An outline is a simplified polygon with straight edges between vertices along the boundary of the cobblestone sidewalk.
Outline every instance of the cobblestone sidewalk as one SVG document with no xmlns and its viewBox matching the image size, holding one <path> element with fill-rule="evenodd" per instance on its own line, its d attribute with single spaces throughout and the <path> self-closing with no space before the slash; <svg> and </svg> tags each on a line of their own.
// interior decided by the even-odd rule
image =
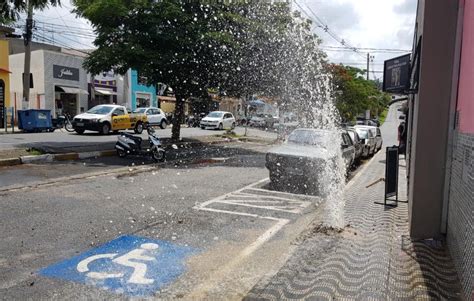
<svg viewBox="0 0 474 301">
<path fill-rule="evenodd" d="M 373 202 L 383 202 L 384 183 L 382 182 L 368 188 L 366 186 L 384 176 L 384 151 L 380 151 L 346 190 L 345 230 L 340 233 L 322 233 L 316 228 L 308 233 L 295 252 L 282 269 L 270 279 L 263 279 L 252 290 L 244 300 L 292 300 L 296 299 L 317 300 L 416 300 L 424 299 L 431 300 L 447 299 L 456 300 L 461 299 L 459 280 L 444 243 L 439 241 L 412 241 L 408 234 L 408 205 L 400 202 L 397 208 L 389 208 Z M 400 160 L 399 199 L 406 200 L 406 169 L 404 160 Z"/>
</svg>

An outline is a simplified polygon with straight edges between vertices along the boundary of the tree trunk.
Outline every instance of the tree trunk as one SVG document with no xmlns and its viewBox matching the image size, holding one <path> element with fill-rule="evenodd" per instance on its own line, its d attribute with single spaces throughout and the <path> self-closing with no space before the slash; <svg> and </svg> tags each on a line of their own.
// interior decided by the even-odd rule
<svg viewBox="0 0 474 301">
<path fill-rule="evenodd" d="M 176 100 L 175 112 L 174 117 L 172 123 L 173 124 L 172 131 L 172 139 L 176 141 L 180 140 L 180 135 L 181 121 L 183 120 L 184 114 L 184 108 L 185 98 L 184 96 L 179 94 L 175 94 Z"/>
</svg>

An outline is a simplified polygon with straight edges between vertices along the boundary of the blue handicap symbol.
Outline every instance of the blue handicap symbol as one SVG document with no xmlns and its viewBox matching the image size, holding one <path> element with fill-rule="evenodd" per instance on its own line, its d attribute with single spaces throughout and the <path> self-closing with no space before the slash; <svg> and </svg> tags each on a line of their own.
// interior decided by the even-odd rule
<svg viewBox="0 0 474 301">
<path fill-rule="evenodd" d="M 122 236 L 103 245 L 85 252 L 79 255 L 44 268 L 39 271 L 40 275 L 92 285 L 118 293 L 122 293 L 132 296 L 150 296 L 163 287 L 171 283 L 186 271 L 185 259 L 198 251 L 191 247 L 181 246 L 165 241 L 129 235 Z"/>
</svg>

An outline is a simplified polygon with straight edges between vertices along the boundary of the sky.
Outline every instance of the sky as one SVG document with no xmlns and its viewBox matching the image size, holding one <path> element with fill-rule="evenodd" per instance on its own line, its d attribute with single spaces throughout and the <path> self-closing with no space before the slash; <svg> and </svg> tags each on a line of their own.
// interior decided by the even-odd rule
<svg viewBox="0 0 474 301">
<path fill-rule="evenodd" d="M 299 10 L 304 17 L 312 19 L 314 23 L 313 30 L 323 41 L 322 47 L 326 52 L 330 61 L 336 63 L 341 63 L 364 69 L 366 68 L 367 52 L 370 51 L 373 57 L 370 68 L 376 72 L 370 74 L 370 78 L 380 78 L 384 60 L 404 54 L 406 52 L 395 52 L 389 53 L 378 50 L 371 50 L 361 49 L 357 53 L 333 47 L 344 47 L 339 41 L 343 39 L 346 45 L 359 48 L 394 49 L 411 50 L 414 26 L 416 15 L 417 0 L 293 0 L 292 5 L 295 10 Z M 73 7 L 70 0 L 61 0 L 62 7 L 51 7 L 43 11 L 36 11 L 35 16 L 37 33 L 36 39 L 77 49 L 92 48 L 93 36 L 93 29 L 86 20 L 79 18 L 71 11 Z M 332 38 L 322 27 L 315 25 L 322 22 L 337 39 Z M 67 32 L 74 32 L 73 36 Z"/>
</svg>

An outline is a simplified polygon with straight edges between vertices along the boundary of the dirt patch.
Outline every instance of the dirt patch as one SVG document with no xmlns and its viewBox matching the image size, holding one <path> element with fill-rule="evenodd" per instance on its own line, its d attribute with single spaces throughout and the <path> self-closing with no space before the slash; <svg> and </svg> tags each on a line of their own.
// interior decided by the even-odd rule
<svg viewBox="0 0 474 301">
<path fill-rule="evenodd" d="M 0 159 L 19 158 L 17 157 L 30 155 L 32 154 L 25 149 L 8 149 L 6 150 L 0 150 Z"/>
</svg>

